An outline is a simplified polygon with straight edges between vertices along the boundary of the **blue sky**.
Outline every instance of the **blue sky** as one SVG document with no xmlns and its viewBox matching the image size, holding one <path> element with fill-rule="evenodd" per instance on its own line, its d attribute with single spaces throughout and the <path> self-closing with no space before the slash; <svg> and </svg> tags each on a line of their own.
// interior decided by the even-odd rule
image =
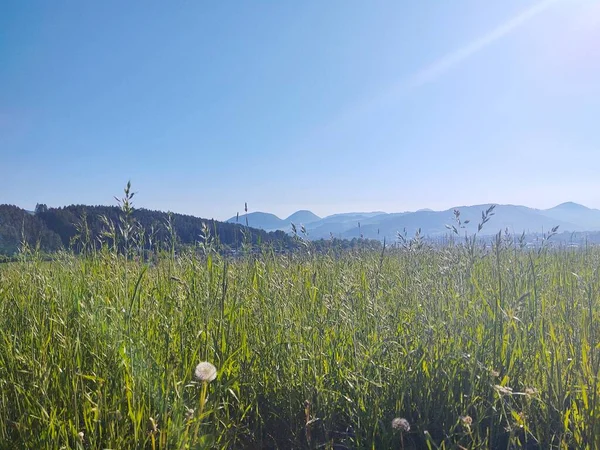
<svg viewBox="0 0 600 450">
<path fill-rule="evenodd" d="M 336 0 L 305 2 L 102 1 L 96 2 L 8 0 L 0 3 L 0 201 L 32 209 L 37 202 L 55 206 L 74 203 L 111 204 L 131 178 L 138 206 L 224 219 L 236 214 L 247 201 L 251 211 L 270 211 L 284 217 L 298 209 L 310 209 L 320 215 L 349 211 L 399 211 L 493 202 L 548 207 L 569 200 L 600 208 L 600 0 L 391 1 Z"/>
</svg>

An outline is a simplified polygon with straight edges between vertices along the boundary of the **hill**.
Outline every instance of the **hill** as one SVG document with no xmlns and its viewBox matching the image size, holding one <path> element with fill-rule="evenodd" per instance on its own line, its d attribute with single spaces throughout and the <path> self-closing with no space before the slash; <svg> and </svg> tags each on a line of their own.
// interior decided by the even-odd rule
<svg viewBox="0 0 600 450">
<path fill-rule="evenodd" d="M 29 212 L 16 206 L 4 204 L 0 206 L 0 255 L 11 255 L 17 252 L 20 246 L 24 243 L 33 248 L 39 244 L 40 250 L 47 252 L 54 252 L 62 247 L 60 236 L 48 228 L 42 220 Z"/>
<path fill-rule="evenodd" d="M 102 215 L 117 226 L 121 212 L 116 206 L 100 206 L 74 205 L 57 208 L 48 208 L 41 204 L 33 216 L 23 209 L 10 205 L 0 205 L 0 254 L 11 255 L 17 251 L 24 233 L 27 243 L 32 247 L 39 243 L 41 251 L 50 252 L 69 247 L 72 241 L 80 232 L 78 227 L 84 217 L 89 231 L 89 241 L 98 247 L 100 238 L 106 226 L 101 219 Z M 241 225 L 221 222 L 187 215 L 142 209 L 135 209 L 132 216 L 137 226 L 142 228 L 146 238 L 152 237 L 155 242 L 165 242 L 170 238 L 166 225 L 169 217 L 178 242 L 183 245 L 192 245 L 200 241 L 204 231 L 204 226 L 208 227 L 212 236 L 218 239 L 219 243 L 232 248 L 238 248 L 244 239 L 252 243 L 266 243 L 278 248 L 290 248 L 295 245 L 294 240 L 282 231 L 268 232 L 261 229 L 247 228 Z M 143 245 L 150 245 L 147 240 Z"/>
</svg>

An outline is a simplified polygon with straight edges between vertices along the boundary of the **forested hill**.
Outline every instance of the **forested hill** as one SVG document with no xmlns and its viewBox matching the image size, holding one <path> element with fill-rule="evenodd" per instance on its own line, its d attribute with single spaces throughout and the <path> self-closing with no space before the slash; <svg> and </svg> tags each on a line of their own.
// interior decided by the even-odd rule
<svg viewBox="0 0 600 450">
<path fill-rule="evenodd" d="M 52 230 L 47 227 L 44 221 L 37 216 L 33 215 L 17 206 L 2 204 L 0 207 L 0 255 L 12 255 L 17 252 L 23 236 L 25 236 L 28 243 L 33 246 L 39 241 L 43 251 L 52 252 L 61 248 L 62 244 L 60 236 Z"/>
<path fill-rule="evenodd" d="M 44 205 L 38 205 L 34 214 L 12 205 L 0 205 L 0 254 L 11 255 L 16 253 L 24 235 L 28 244 L 33 247 L 39 243 L 41 251 L 52 252 L 62 248 L 69 248 L 71 241 L 80 231 L 83 217 L 89 231 L 90 242 L 98 243 L 98 237 L 108 228 L 102 219 L 102 215 L 118 226 L 121 209 L 115 206 L 98 206 L 74 205 L 57 208 L 48 208 Z M 261 243 L 269 244 L 276 248 L 288 248 L 294 245 L 294 240 L 282 231 L 271 232 L 250 228 L 246 229 L 240 225 L 227 223 L 180 214 L 171 213 L 170 222 L 180 244 L 187 245 L 199 242 L 204 233 L 203 227 L 207 227 L 211 235 L 222 244 L 235 249 L 245 240 L 254 244 Z M 132 214 L 132 219 L 142 228 L 147 240 L 151 237 L 156 242 L 166 242 L 171 233 L 168 229 L 169 213 L 142 209 L 135 209 Z"/>
</svg>

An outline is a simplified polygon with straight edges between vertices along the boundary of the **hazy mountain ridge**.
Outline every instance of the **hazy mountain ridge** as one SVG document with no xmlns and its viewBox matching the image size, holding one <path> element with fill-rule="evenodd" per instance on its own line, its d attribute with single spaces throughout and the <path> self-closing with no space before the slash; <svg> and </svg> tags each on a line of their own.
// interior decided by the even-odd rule
<svg viewBox="0 0 600 450">
<path fill-rule="evenodd" d="M 274 231 L 278 230 L 289 231 L 293 222 L 296 225 L 307 225 L 322 220 L 320 217 L 308 210 L 299 210 L 284 219 L 282 219 L 273 214 L 264 212 L 253 212 L 232 217 L 225 222 L 228 223 L 238 223 L 244 225 L 248 224 L 248 226 L 261 229 L 268 231 Z"/>
<path fill-rule="evenodd" d="M 389 213 L 375 212 L 364 213 L 358 212 L 335 214 L 321 218 L 306 210 L 299 211 L 282 220 L 270 213 L 257 212 L 248 214 L 249 225 L 271 231 L 275 230 L 290 231 L 292 223 L 305 226 L 310 239 L 328 238 L 332 235 L 337 238 L 348 238 L 361 237 L 365 238 L 395 240 L 399 231 L 410 236 L 420 229 L 422 234 L 428 236 L 436 236 L 448 233 L 447 225 L 454 225 L 454 209 L 460 210 L 461 221 L 469 221 L 462 232 L 475 233 L 482 214 L 491 204 L 482 205 L 460 206 L 441 211 L 434 211 L 428 208 L 412 212 Z M 497 205 L 491 219 L 481 231 L 481 235 L 492 234 L 507 229 L 515 234 L 526 233 L 539 233 L 550 230 L 553 226 L 559 226 L 560 231 L 577 232 L 600 231 L 600 210 L 591 208 L 572 202 L 567 202 L 548 209 L 539 209 L 518 205 Z M 245 216 L 239 216 L 239 223 L 245 223 Z M 234 223 L 236 216 L 227 221 Z"/>
</svg>

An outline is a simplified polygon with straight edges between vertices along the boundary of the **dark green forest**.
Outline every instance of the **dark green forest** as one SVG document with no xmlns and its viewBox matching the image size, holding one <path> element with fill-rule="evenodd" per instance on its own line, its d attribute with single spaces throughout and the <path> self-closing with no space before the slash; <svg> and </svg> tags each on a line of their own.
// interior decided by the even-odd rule
<svg viewBox="0 0 600 450">
<path fill-rule="evenodd" d="M 46 225 L 40 216 L 31 214 L 23 209 L 12 205 L 0 205 L 0 254 L 9 256 L 14 254 L 19 250 L 19 246 L 23 243 L 23 237 L 29 245 L 35 246 L 38 241 L 41 249 L 45 252 L 53 252 L 58 250 L 63 247 L 60 235 Z"/>
<path fill-rule="evenodd" d="M 104 242 L 111 244 L 111 235 L 122 235 L 121 225 L 122 209 L 116 206 L 97 206 L 77 205 L 55 208 L 49 208 L 44 205 L 37 205 L 34 214 L 13 205 L 0 205 L 0 254 L 9 256 L 15 254 L 23 243 L 46 253 L 51 253 L 61 249 L 79 250 L 78 242 L 85 242 L 97 248 Z M 294 245 L 293 239 L 282 231 L 268 233 L 262 230 L 247 228 L 240 225 L 221 222 L 187 215 L 142 209 L 134 209 L 131 215 L 131 226 L 136 229 L 135 237 L 144 236 L 144 242 L 134 243 L 149 248 L 171 240 L 175 236 L 177 245 L 193 245 L 209 236 L 221 245 L 231 249 L 239 248 L 243 243 L 254 244 L 267 244 L 276 249 L 288 248 Z"/>
</svg>

